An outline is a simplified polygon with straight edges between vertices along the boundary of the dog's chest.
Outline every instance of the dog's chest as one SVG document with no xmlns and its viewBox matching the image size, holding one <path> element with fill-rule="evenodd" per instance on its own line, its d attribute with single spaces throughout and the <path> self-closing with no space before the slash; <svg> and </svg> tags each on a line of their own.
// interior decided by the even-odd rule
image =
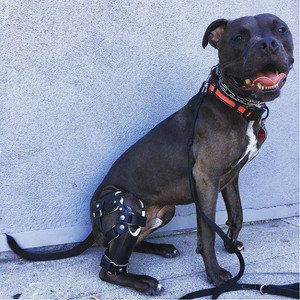
<svg viewBox="0 0 300 300">
<path fill-rule="evenodd" d="M 248 156 L 248 158 L 247 162 L 248 162 L 254 158 L 257 155 L 259 148 L 257 137 L 255 133 L 254 126 L 254 121 L 250 121 L 247 128 L 246 134 L 247 140 L 248 138 L 248 143 L 245 151 L 241 158 L 239 159 L 238 164 L 247 156 Z"/>
</svg>

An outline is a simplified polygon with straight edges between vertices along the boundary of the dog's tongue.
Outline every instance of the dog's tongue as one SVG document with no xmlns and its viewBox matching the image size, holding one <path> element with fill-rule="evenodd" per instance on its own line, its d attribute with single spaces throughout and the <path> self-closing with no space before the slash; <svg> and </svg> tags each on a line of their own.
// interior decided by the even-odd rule
<svg viewBox="0 0 300 300">
<path fill-rule="evenodd" d="M 278 72 L 271 70 L 266 70 L 264 71 L 258 72 L 258 73 L 254 75 L 251 79 L 254 85 L 255 84 L 259 83 L 262 84 L 264 86 L 272 86 L 276 84 L 286 77 L 286 75 L 287 74 L 283 73 L 278 74 Z"/>
</svg>

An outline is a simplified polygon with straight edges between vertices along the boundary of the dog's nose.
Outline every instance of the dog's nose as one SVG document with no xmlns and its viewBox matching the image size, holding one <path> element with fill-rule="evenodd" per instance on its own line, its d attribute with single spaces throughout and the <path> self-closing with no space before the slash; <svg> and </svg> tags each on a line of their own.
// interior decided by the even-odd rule
<svg viewBox="0 0 300 300">
<path fill-rule="evenodd" d="M 264 38 L 266 39 L 262 39 L 258 44 L 258 48 L 260 51 L 267 52 L 272 51 L 270 52 L 274 52 L 279 49 L 279 45 L 276 39 L 272 38 Z"/>
</svg>

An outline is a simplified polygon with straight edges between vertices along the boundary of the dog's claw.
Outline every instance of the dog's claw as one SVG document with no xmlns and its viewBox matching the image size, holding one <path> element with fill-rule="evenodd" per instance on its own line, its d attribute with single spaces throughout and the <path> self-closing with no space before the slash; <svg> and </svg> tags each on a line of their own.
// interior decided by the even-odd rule
<svg viewBox="0 0 300 300">
<path fill-rule="evenodd" d="M 244 250 L 244 246 L 242 245 L 243 246 L 239 246 L 238 249 L 240 251 Z"/>
<path fill-rule="evenodd" d="M 155 245 L 155 254 L 161 255 L 162 256 L 166 258 L 171 258 L 176 257 L 179 253 L 178 249 L 176 249 L 173 245 L 169 244 L 152 244 Z"/>
<path fill-rule="evenodd" d="M 164 292 L 164 289 L 162 285 L 160 284 L 158 284 L 157 287 L 158 290 L 162 292 L 163 290 Z"/>
<path fill-rule="evenodd" d="M 178 256 L 179 252 L 176 248 L 175 250 L 174 250 L 171 252 L 166 253 L 165 256 L 165 257 L 170 258 L 172 258 Z"/>
<path fill-rule="evenodd" d="M 242 242 L 236 240 L 234 241 L 233 242 L 238 249 L 239 251 L 244 250 L 244 246 Z M 231 250 L 232 249 L 228 247 L 226 243 L 224 243 L 224 246 L 228 253 L 235 253 Z"/>
<path fill-rule="evenodd" d="M 207 274 L 207 279 L 208 277 L 209 282 L 213 283 L 217 288 L 232 278 L 232 274 L 226 270 L 222 268 L 221 268 L 215 273 Z"/>
<path fill-rule="evenodd" d="M 155 288 L 151 287 L 151 295 L 159 295 L 162 291 L 163 293 L 164 289 L 160 283 L 159 285 L 158 283 L 157 288 Z"/>
</svg>

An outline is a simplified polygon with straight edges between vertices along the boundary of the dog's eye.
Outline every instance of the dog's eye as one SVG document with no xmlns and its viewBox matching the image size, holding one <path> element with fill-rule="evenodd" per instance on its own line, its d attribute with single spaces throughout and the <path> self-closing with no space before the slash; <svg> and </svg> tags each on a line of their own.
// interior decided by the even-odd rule
<svg viewBox="0 0 300 300">
<path fill-rule="evenodd" d="M 286 32 L 286 28 L 284 27 L 280 27 L 278 30 L 278 32 L 282 33 Z"/>
<path fill-rule="evenodd" d="M 242 35 L 238 35 L 234 37 L 233 40 L 235 42 L 239 42 L 245 39 L 244 38 Z"/>
</svg>

